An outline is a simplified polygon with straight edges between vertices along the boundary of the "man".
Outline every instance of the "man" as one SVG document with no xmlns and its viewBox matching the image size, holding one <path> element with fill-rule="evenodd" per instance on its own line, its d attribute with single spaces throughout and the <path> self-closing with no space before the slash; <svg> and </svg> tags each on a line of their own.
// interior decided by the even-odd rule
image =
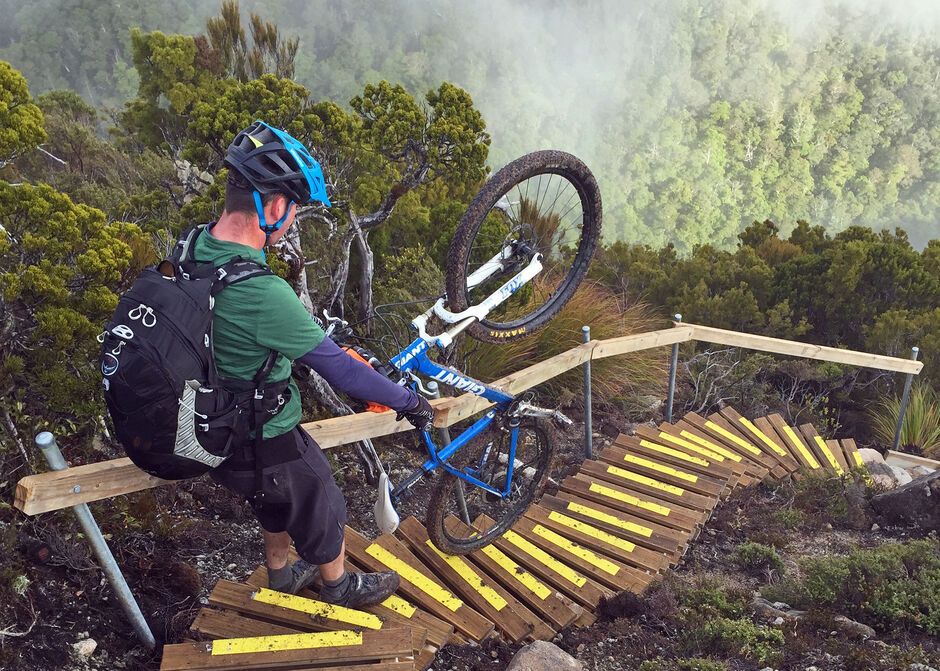
<svg viewBox="0 0 940 671">
<path fill-rule="evenodd" d="M 293 380 L 289 380 L 280 411 L 263 424 L 263 439 L 243 455 L 235 454 L 212 472 L 213 479 L 247 500 L 262 526 L 270 588 L 292 594 L 311 584 L 318 573 L 324 582 L 319 594 L 322 601 L 353 607 L 383 601 L 399 587 L 398 573 L 352 573 L 344 570 L 344 546 L 345 502 L 319 446 L 300 428 L 301 410 L 299 391 Z M 252 379 L 273 350 L 279 354 L 268 379 L 273 383 L 290 379 L 291 360 L 298 359 L 313 368 L 334 387 L 353 396 L 391 407 L 418 427 L 429 427 L 434 414 L 427 400 L 350 357 L 332 341 L 306 311 L 288 283 L 275 275 L 264 275 L 229 286 L 217 296 L 213 330 L 216 363 L 221 377 L 243 381 Z M 237 135 L 227 151 L 226 162 L 229 169 L 223 214 L 195 241 L 194 259 L 220 265 L 238 256 L 265 264 L 263 246 L 277 243 L 294 221 L 297 204 L 318 201 L 329 205 L 319 165 L 299 142 L 282 131 L 258 121 Z M 286 561 L 291 540 L 303 560 L 291 564 Z"/>
</svg>

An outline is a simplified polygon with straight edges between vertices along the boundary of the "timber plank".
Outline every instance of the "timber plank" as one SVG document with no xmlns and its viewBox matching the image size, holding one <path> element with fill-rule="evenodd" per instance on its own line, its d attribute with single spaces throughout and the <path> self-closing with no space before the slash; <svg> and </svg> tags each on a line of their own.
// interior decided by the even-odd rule
<svg viewBox="0 0 940 671">
<path fill-rule="evenodd" d="M 598 483 L 581 473 L 565 478 L 561 485 L 561 490 L 591 501 L 616 509 L 659 524 L 692 534 L 705 519 L 702 513 L 668 502 L 609 483 Z"/>
<path fill-rule="evenodd" d="M 692 339 L 697 340 L 792 356 L 821 360 L 858 366 L 916 374 L 922 369 L 922 362 L 888 356 L 835 348 L 788 340 L 692 324 L 685 324 L 693 329 Z"/>
<path fill-rule="evenodd" d="M 618 466 L 596 461 L 586 461 L 582 464 L 580 472 L 593 480 L 610 482 L 619 485 L 629 487 L 633 490 L 644 494 L 648 494 L 670 502 L 682 505 L 690 509 L 703 512 L 707 515 L 715 505 L 716 498 L 702 495 L 653 477 L 649 477 L 636 472 L 625 464 Z"/>
<path fill-rule="evenodd" d="M 393 626 L 402 626 L 414 628 L 416 639 L 422 630 L 427 631 L 426 644 L 439 648 L 448 642 L 454 631 L 453 625 L 438 618 L 406 601 L 397 595 L 393 595 L 383 603 L 360 607 L 360 610 L 376 615 Z M 256 587 L 264 587 L 268 585 L 266 567 L 262 565 L 246 580 L 246 584 Z M 305 588 L 298 595 L 316 599 L 317 591 Z M 346 570 L 361 570 L 347 561 Z M 291 547 L 289 554 L 292 560 L 298 557 Z"/>
<path fill-rule="evenodd" d="M 249 617 L 230 610 L 219 610 L 212 608 L 201 608 L 189 629 L 198 632 L 211 638 L 234 638 L 254 636 L 262 636 L 295 633 L 305 630 L 310 630 L 309 626 L 302 629 L 264 621 Z"/>
<path fill-rule="evenodd" d="M 650 442 L 654 447 L 648 448 L 665 455 L 670 455 L 681 461 L 699 465 L 705 471 L 699 471 L 726 481 L 726 495 L 736 487 L 745 468 L 738 462 L 734 462 L 719 453 L 714 452 L 699 444 L 665 431 L 662 427 L 655 429 L 642 425 L 637 427 L 635 438 L 641 442 Z M 708 465 L 702 466 L 697 460 L 704 460 Z M 678 461 L 674 460 L 670 463 L 681 465 Z M 683 456 L 673 455 L 672 452 L 677 452 Z"/>
<path fill-rule="evenodd" d="M 755 466 L 754 477 L 761 480 L 767 477 L 772 467 L 778 465 L 773 459 L 754 446 L 745 447 L 734 439 L 729 437 L 723 427 L 693 412 L 688 412 L 682 420 L 694 426 L 711 440 L 731 450 L 736 452 Z"/>
<path fill-rule="evenodd" d="M 681 556 L 690 537 L 689 532 L 681 532 L 598 503 L 564 492 L 560 492 L 557 496 L 547 495 L 539 502 L 543 507 L 607 531 L 616 536 L 633 542 L 640 548 L 647 548 L 657 555 L 673 555 L 677 558 Z M 630 553 L 637 561 L 641 561 L 645 553 Z M 644 568 L 655 571 L 661 569 L 644 564 Z"/>
<path fill-rule="evenodd" d="M 660 424 L 658 435 L 661 442 L 679 445 L 715 460 L 720 460 L 729 466 L 737 477 L 736 485 L 746 486 L 759 480 L 754 476 L 758 471 L 758 467 L 749 460 L 744 459 L 741 455 L 734 451 L 728 449 L 712 440 L 695 426 L 680 419 L 674 424 L 664 422 Z"/>
<path fill-rule="evenodd" d="M 653 578 L 646 572 L 613 559 L 601 555 L 558 533 L 528 516 L 537 507 L 533 505 L 525 515 L 517 521 L 512 530 L 577 571 L 615 590 L 628 590 L 640 593 Z"/>
<path fill-rule="evenodd" d="M 539 505 L 530 507 L 526 514 L 528 518 L 583 546 L 591 549 L 602 555 L 637 569 L 642 573 L 658 573 L 666 569 L 673 562 L 672 555 L 640 546 L 630 539 L 624 538 L 613 529 L 589 518 L 577 517 L 565 508 L 566 502 L 558 499 L 554 501 L 541 501 Z M 680 550 L 675 558 L 682 555 Z"/>
<path fill-rule="evenodd" d="M 799 469 L 799 464 L 783 446 L 771 436 L 761 430 L 752 422 L 738 413 L 734 408 L 727 406 L 719 411 L 727 420 L 733 424 L 753 443 L 759 446 L 766 452 L 771 453 L 791 474 Z"/>
<path fill-rule="evenodd" d="M 724 488 L 724 482 L 710 477 L 697 474 L 686 468 L 675 467 L 632 454 L 627 450 L 616 445 L 611 445 L 604 448 L 598 456 L 600 461 L 623 468 L 636 473 L 668 483 L 717 500 Z"/>
<path fill-rule="evenodd" d="M 788 474 L 786 470 L 773 454 L 764 451 L 761 446 L 751 441 L 743 431 L 731 423 L 719 413 L 715 412 L 707 417 L 705 427 L 723 436 L 726 440 L 739 446 L 770 471 L 770 475 L 778 480 Z"/>
<path fill-rule="evenodd" d="M 490 619 L 511 641 L 518 642 L 530 635 L 534 628 L 532 621 L 521 617 L 519 611 L 531 613 L 502 587 L 465 558 L 446 555 L 432 544 L 424 527 L 415 517 L 410 516 L 402 521 L 396 533 L 427 566 L 444 582 L 453 589 L 479 612 Z"/>
<path fill-rule="evenodd" d="M 854 439 L 850 438 L 840 439 L 840 443 L 847 455 L 847 461 L 854 467 L 864 467 L 865 464 L 859 452 Z"/>
<path fill-rule="evenodd" d="M 514 561 L 492 544 L 467 555 L 471 560 L 509 590 L 514 593 L 544 620 L 549 624 L 544 629 L 556 631 L 573 623 L 583 611 L 582 607 L 561 598 L 557 592 Z M 449 516 L 445 521 L 448 530 L 454 533 L 468 533 L 472 530 L 454 516 Z M 533 636 L 541 637 L 540 627 L 533 621 Z"/>
<path fill-rule="evenodd" d="M 740 450 L 727 447 L 724 441 L 717 439 L 703 428 L 688 419 L 684 418 L 675 423 L 675 427 L 680 431 L 680 436 L 692 442 L 696 442 L 713 450 L 719 450 L 722 455 L 733 460 L 738 461 L 744 466 L 744 473 L 739 481 L 740 486 L 747 486 L 761 481 L 769 471 L 759 463 L 753 460 L 746 454 L 742 454 Z"/>
<path fill-rule="evenodd" d="M 590 578 L 582 572 L 572 568 L 510 528 L 502 537 L 493 542 L 495 546 L 535 575 L 553 586 L 576 602 L 595 609 L 601 599 L 613 596 L 614 592 Z M 494 522 L 482 515 L 482 527 L 477 521 L 473 525 L 478 528 L 486 528 Z"/>
<path fill-rule="evenodd" d="M 779 414 L 775 413 L 768 416 L 767 419 L 770 423 L 789 446 L 793 452 L 799 455 L 799 459 L 802 465 L 812 471 L 818 470 L 822 467 L 815 455 L 806 445 L 793 429 L 789 427 Z"/>
<path fill-rule="evenodd" d="M 758 417 L 753 420 L 753 424 L 776 444 L 784 448 L 797 465 L 797 469 L 793 474 L 794 478 L 799 479 L 804 471 L 812 469 L 800 453 L 781 431 L 771 423 L 767 417 Z"/>
<path fill-rule="evenodd" d="M 335 666 L 336 669 L 357 668 L 348 666 L 355 662 L 377 661 L 411 656 L 412 645 L 411 630 L 402 628 L 376 631 L 349 632 L 351 644 L 285 649 L 277 649 L 235 654 L 219 654 L 228 641 L 237 641 L 241 639 L 222 639 L 210 642 L 198 642 L 164 645 L 160 671 L 187 671 L 198 669 L 217 671 L 239 671 L 245 669 L 261 669 L 294 668 L 306 664 L 338 662 L 347 666 Z M 289 636 L 313 637 L 338 634 L 338 632 L 308 632 Z M 265 643 L 277 645 L 287 643 L 275 639 Z"/>
<path fill-rule="evenodd" d="M 822 438 L 811 423 L 804 423 L 797 428 L 807 444 L 812 446 L 817 457 L 821 464 L 833 471 L 839 475 L 843 475 L 847 469 L 845 458 L 840 449 L 833 451 Z"/>
<path fill-rule="evenodd" d="M 732 477 L 736 483 L 737 479 L 731 467 L 722 463 L 724 459 L 707 458 L 699 454 L 694 453 L 682 446 L 669 444 L 668 440 L 660 439 L 657 433 L 648 427 L 642 427 L 637 428 L 637 436 L 629 436 L 622 434 L 613 441 L 614 446 L 622 447 L 632 453 L 661 463 L 670 464 L 723 482 L 725 488 L 730 488 Z"/>
<path fill-rule="evenodd" d="M 433 573 L 416 558 L 402 543 L 392 536 L 383 535 L 371 542 L 347 525 L 346 532 L 347 552 L 356 562 L 374 571 L 398 570 L 401 578 L 400 591 L 436 616 L 452 624 L 458 630 L 478 642 L 487 637 L 493 630 L 493 623 L 459 599 L 432 577 Z"/>
</svg>

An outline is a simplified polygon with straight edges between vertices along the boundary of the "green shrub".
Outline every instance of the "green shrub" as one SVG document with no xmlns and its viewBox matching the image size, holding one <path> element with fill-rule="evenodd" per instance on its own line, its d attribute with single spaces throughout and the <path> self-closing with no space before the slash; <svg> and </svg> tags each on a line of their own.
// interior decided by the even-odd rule
<svg viewBox="0 0 940 671">
<path fill-rule="evenodd" d="M 819 471 L 804 473 L 804 477 L 794 483 L 794 507 L 803 514 L 805 526 L 811 528 L 819 528 L 829 523 L 835 526 L 849 526 L 857 528 L 864 527 L 868 519 L 863 508 L 865 490 L 868 485 L 865 480 L 866 472 L 853 470 L 841 478 L 825 472 Z"/>
<path fill-rule="evenodd" d="M 785 571 L 783 561 L 773 547 L 759 543 L 748 541 L 738 545 L 735 552 L 735 560 L 746 570 L 752 572 L 763 572 L 769 570 L 773 570 L 782 575 Z"/>
<path fill-rule="evenodd" d="M 826 608 L 854 617 L 868 620 L 883 630 L 902 626 L 919 628 L 932 635 L 940 635 L 940 541 L 926 539 L 907 543 L 891 544 L 868 550 L 856 550 L 848 555 L 808 558 L 801 561 L 802 580 L 787 580 L 778 585 L 764 588 L 761 593 L 768 599 L 781 600 L 802 608 Z"/>
<path fill-rule="evenodd" d="M 751 592 L 747 589 L 735 587 L 726 587 L 719 580 L 712 578 L 698 578 L 693 585 L 679 590 L 678 596 L 680 605 L 695 612 L 703 618 L 718 617 L 726 617 L 735 618 L 740 617 L 749 612 L 749 606 L 751 598 Z"/>
<path fill-rule="evenodd" d="M 725 653 L 736 654 L 755 661 L 760 664 L 778 664 L 782 659 L 781 649 L 784 643 L 784 637 L 781 631 L 758 626 L 748 619 L 732 619 L 721 617 L 707 621 L 704 627 L 705 642 Z"/>
<path fill-rule="evenodd" d="M 665 671 L 664 663 L 661 658 L 657 658 L 654 660 L 647 660 L 642 662 L 638 667 L 638 671 Z"/>
<path fill-rule="evenodd" d="M 789 530 L 798 530 L 804 527 L 806 523 L 806 516 L 801 510 L 794 508 L 777 510 L 772 514 L 771 518 L 773 522 Z"/>
</svg>

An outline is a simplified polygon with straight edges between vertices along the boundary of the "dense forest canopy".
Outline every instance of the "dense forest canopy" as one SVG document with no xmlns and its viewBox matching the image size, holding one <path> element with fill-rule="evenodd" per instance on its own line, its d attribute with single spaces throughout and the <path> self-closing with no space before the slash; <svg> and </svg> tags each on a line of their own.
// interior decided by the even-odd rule
<svg viewBox="0 0 940 671">
<path fill-rule="evenodd" d="M 753 220 L 771 219 L 787 232 L 802 218 L 836 233 L 856 224 L 878 229 L 904 228 L 918 249 L 936 234 L 940 196 L 940 121 L 937 13 L 929 2 L 800 5 L 800 12 L 758 0 L 631 2 L 596 0 L 589 2 L 463 3 L 453 0 L 432 3 L 317 0 L 273 2 L 245 0 L 241 13 L 257 12 L 299 41 L 292 78 L 316 98 L 344 106 L 369 83 L 400 82 L 412 95 L 451 81 L 471 94 L 494 139 L 491 163 L 497 166 L 526 151 L 547 147 L 566 149 L 584 158 L 600 177 L 608 214 L 607 239 L 661 246 L 671 242 L 682 255 L 705 243 L 732 249 L 741 230 Z M 0 0 L 0 56 L 24 74 L 34 94 L 58 88 L 72 89 L 93 106 L 119 108 L 138 93 L 139 77 L 133 62 L 131 27 L 195 36 L 205 32 L 205 19 L 219 12 L 217 1 L 103 4 L 92 0 Z"/>
</svg>

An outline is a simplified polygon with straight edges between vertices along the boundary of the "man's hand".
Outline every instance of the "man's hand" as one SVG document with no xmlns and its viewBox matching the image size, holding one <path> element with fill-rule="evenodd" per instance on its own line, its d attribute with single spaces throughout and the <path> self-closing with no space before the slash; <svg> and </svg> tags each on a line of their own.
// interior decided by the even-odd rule
<svg viewBox="0 0 940 671">
<path fill-rule="evenodd" d="M 429 431 L 433 428 L 434 410 L 426 399 L 419 394 L 417 404 L 413 409 L 399 411 L 396 417 L 397 420 L 407 419 L 415 428 L 420 430 Z"/>
</svg>

